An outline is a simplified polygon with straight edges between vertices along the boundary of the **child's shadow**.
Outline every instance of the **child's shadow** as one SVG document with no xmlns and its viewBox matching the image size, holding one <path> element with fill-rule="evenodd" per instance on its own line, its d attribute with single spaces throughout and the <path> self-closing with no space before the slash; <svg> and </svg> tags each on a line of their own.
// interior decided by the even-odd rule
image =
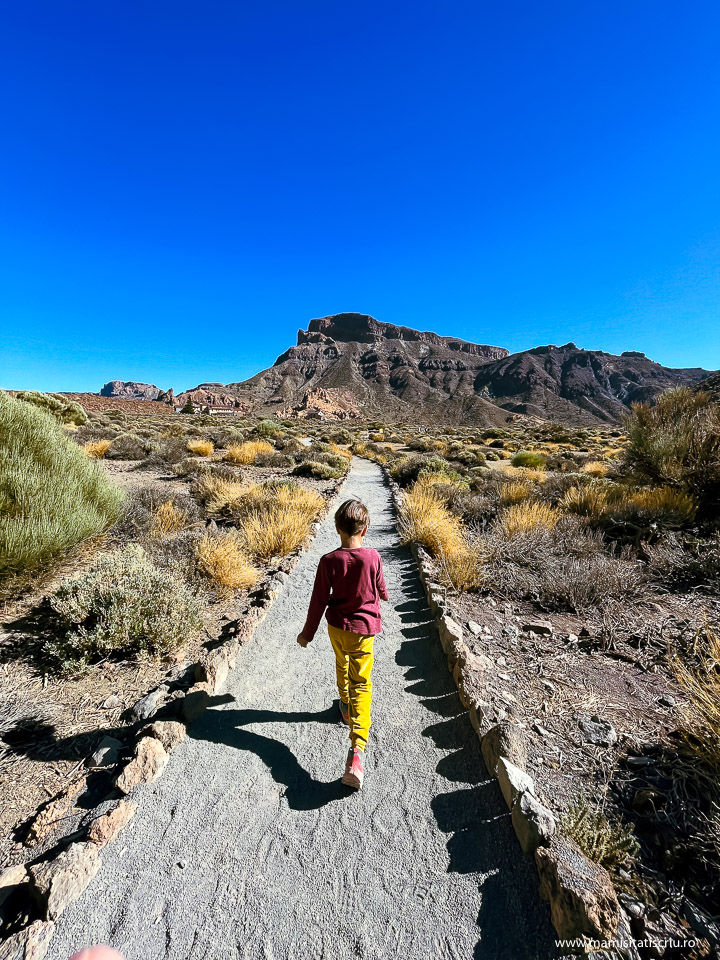
<svg viewBox="0 0 720 960">
<path fill-rule="evenodd" d="M 254 709 L 234 710 L 208 710 L 200 720 L 187 731 L 193 737 L 255 753 L 268 768 L 273 778 L 277 783 L 285 785 L 284 797 L 290 809 L 299 810 L 317 809 L 333 801 L 345 798 L 356 791 L 342 784 L 339 778 L 328 783 L 316 780 L 301 766 L 289 747 L 277 740 L 243 729 L 246 724 L 315 722 L 336 724 L 338 720 L 337 703 L 321 712 L 290 711 L 286 712 Z M 230 698 L 215 698 L 214 703 L 219 703 Z"/>
</svg>

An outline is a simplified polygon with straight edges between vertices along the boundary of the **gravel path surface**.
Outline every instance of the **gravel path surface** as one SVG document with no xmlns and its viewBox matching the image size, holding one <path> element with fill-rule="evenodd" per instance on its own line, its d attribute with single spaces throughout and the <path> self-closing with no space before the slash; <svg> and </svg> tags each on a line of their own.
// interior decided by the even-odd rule
<svg viewBox="0 0 720 960">
<path fill-rule="evenodd" d="M 376 641 L 372 727 L 363 790 L 358 794 L 339 784 L 348 745 L 347 730 L 338 721 L 332 650 L 323 626 L 307 651 L 293 642 L 304 619 L 318 558 L 338 544 L 331 513 L 308 553 L 302 557 L 284 591 L 241 654 L 227 687 L 174 753 L 165 775 L 141 795 L 138 813 L 116 843 L 103 851 L 103 866 L 83 896 L 61 918 L 48 958 L 62 960 L 87 943 L 108 942 L 131 960 L 258 960 L 344 960 L 350 958 L 440 960 L 545 960 L 555 955 L 548 908 L 538 900 L 536 869 L 520 852 L 498 786 L 486 777 L 477 739 L 452 683 L 409 552 L 398 544 L 389 492 L 376 465 L 356 460 L 340 497 L 359 495 L 368 505 L 373 520 L 367 543 L 381 551 L 391 602 L 384 605 L 384 631 Z"/>
</svg>

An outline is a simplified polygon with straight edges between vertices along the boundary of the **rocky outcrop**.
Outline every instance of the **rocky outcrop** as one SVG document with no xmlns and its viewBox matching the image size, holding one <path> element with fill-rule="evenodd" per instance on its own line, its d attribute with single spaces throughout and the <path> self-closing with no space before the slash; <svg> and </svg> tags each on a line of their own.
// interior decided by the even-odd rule
<svg viewBox="0 0 720 960">
<path fill-rule="evenodd" d="M 114 380 L 107 383 L 100 389 L 100 395 L 104 397 L 119 398 L 135 400 L 157 400 L 161 392 L 157 386 L 149 384 L 132 381 L 128 381 Z"/>
</svg>

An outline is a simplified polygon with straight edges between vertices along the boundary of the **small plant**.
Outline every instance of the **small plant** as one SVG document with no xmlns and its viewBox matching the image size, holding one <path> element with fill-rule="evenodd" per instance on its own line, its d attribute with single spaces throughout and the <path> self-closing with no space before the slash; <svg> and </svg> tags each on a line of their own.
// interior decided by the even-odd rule
<svg viewBox="0 0 720 960">
<path fill-rule="evenodd" d="M 214 444 L 208 440 L 198 439 L 188 441 L 187 446 L 187 450 L 192 454 L 197 456 L 208 457 L 214 452 Z"/>
<path fill-rule="evenodd" d="M 104 440 L 92 441 L 83 445 L 83 448 L 89 457 L 96 459 L 102 459 L 111 445 L 112 441 L 108 439 L 102 439 Z"/>
<path fill-rule="evenodd" d="M 344 475 L 345 469 L 338 467 L 334 467 L 328 464 L 309 460 L 297 464 L 292 471 L 293 476 L 301 476 L 312 477 L 316 479 L 325 480 L 339 479 Z"/>
<path fill-rule="evenodd" d="M 64 425 L 81 426 L 87 422 L 88 417 L 81 405 L 74 401 L 69 401 L 61 395 L 46 394 L 35 391 L 21 391 L 14 395 L 16 399 L 29 403 L 49 413 L 57 420 Z"/>
<path fill-rule="evenodd" d="M 243 502 L 236 505 L 241 508 L 238 520 L 238 529 L 243 543 L 248 553 L 257 560 L 266 560 L 274 556 L 281 556 L 296 550 L 310 533 L 311 526 L 319 514 L 324 502 L 321 496 L 313 491 L 289 484 L 256 486 L 247 491 Z"/>
<path fill-rule="evenodd" d="M 670 661 L 677 681 L 689 698 L 687 703 L 682 706 L 680 730 L 691 752 L 712 770 L 716 778 L 720 776 L 720 636 L 707 625 L 697 636 L 695 645 L 698 651 L 698 665 L 694 667 L 674 655 Z"/>
<path fill-rule="evenodd" d="M 506 537 L 513 537 L 519 534 L 541 527 L 550 530 L 557 524 L 561 516 L 560 512 L 548 504 L 538 501 L 515 503 L 506 509 L 499 519 L 499 528 Z"/>
<path fill-rule="evenodd" d="M 34 405 L 16 400 L 0 391 L 0 578 L 12 578 L 56 557 L 81 541 L 101 533 L 116 521 L 122 509 L 123 493 L 109 483 L 101 465 L 91 459 L 67 436 L 59 423 Z"/>
<path fill-rule="evenodd" d="M 282 426 L 277 422 L 270 419 L 263 419 L 257 424 L 256 431 L 259 436 L 270 437 L 274 437 L 282 432 Z"/>
<path fill-rule="evenodd" d="M 629 826 L 608 819 L 600 808 L 590 804 L 582 795 L 567 811 L 561 822 L 561 826 L 565 835 L 574 840 L 587 857 L 614 874 L 616 881 L 618 871 L 631 865 L 639 850 L 639 844 Z"/>
<path fill-rule="evenodd" d="M 512 481 L 514 482 L 505 483 L 500 487 L 499 496 L 500 501 L 504 504 L 510 504 L 519 503 L 528 499 L 532 491 L 530 486 L 527 482 L 521 481 Z"/>
<path fill-rule="evenodd" d="M 535 451 L 517 451 L 511 458 L 512 465 L 516 467 L 525 467 L 539 470 L 544 468 L 546 464 L 546 457 L 542 454 Z"/>
<path fill-rule="evenodd" d="M 608 463 L 600 461 L 587 461 L 581 468 L 583 473 L 595 478 L 603 478 L 607 476 L 610 468 Z"/>
<path fill-rule="evenodd" d="M 195 555 L 197 568 L 200 574 L 212 580 L 222 593 L 231 593 L 235 591 L 252 589 L 258 582 L 259 572 L 252 564 L 243 549 L 241 538 L 237 531 L 233 530 L 213 536 L 208 534 L 201 539 L 196 547 Z"/>
<path fill-rule="evenodd" d="M 161 570 L 154 566 L 139 546 L 133 545 L 99 558 L 92 570 L 80 577 L 64 582 L 49 600 L 65 632 L 60 640 L 46 644 L 47 651 L 64 663 L 81 666 L 112 654 L 164 654 L 175 650 L 197 633 L 202 625 L 202 606 L 186 585 L 168 570 Z"/>
<path fill-rule="evenodd" d="M 187 522 L 187 515 L 185 511 L 180 509 L 173 501 L 169 500 L 160 504 L 154 512 L 152 516 L 149 531 L 151 537 L 158 539 L 171 535 L 184 528 Z"/>
<path fill-rule="evenodd" d="M 231 445 L 226 451 L 223 458 L 226 462 L 242 465 L 252 465 L 260 456 L 274 453 L 274 449 L 273 445 L 266 441 L 247 441 L 240 444 Z"/>
</svg>

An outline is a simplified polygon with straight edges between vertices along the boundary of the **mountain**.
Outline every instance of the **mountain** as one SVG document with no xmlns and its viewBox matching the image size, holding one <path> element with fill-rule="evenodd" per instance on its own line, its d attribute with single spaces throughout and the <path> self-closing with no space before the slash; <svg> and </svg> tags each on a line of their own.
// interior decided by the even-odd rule
<svg viewBox="0 0 720 960">
<path fill-rule="evenodd" d="M 628 351 L 620 356 L 581 349 L 571 342 L 563 346 L 543 346 L 513 354 L 502 347 L 483 345 L 379 322 L 370 316 L 352 313 L 316 319 L 298 333 L 297 344 L 279 356 L 273 366 L 246 380 L 226 387 L 249 404 L 287 411 L 300 408 L 308 394 L 319 389 L 352 392 L 366 415 L 419 422 L 452 422 L 502 424 L 513 415 L 530 415 L 575 424 L 618 423 L 634 401 L 650 400 L 667 388 L 682 384 L 695 385 L 709 374 L 701 369 L 670 369 L 654 362 L 638 351 Z"/>
<path fill-rule="evenodd" d="M 100 391 L 100 396 L 111 398 L 116 398 L 136 400 L 156 400 L 161 393 L 160 389 L 154 385 L 132 381 L 125 381 L 115 380 L 104 384 Z"/>
<path fill-rule="evenodd" d="M 280 355 L 272 366 L 244 381 L 227 384 L 206 383 L 176 396 L 147 385 L 114 381 L 102 389 L 156 391 L 157 401 L 182 405 L 191 396 L 195 405 L 233 406 L 241 412 L 267 416 L 336 419 L 358 416 L 420 424 L 449 423 L 500 425 L 523 415 L 580 425 L 618 424 L 633 402 L 653 399 L 658 393 L 677 385 L 697 386 L 709 373 L 701 368 L 675 369 L 657 364 L 638 351 L 628 351 L 619 356 L 579 348 L 574 344 L 542 346 L 512 354 L 502 347 L 479 344 L 382 322 L 361 313 L 344 313 L 311 320 L 307 329 L 298 331 L 297 343 Z M 125 391 L 112 396 L 130 396 Z"/>
</svg>

